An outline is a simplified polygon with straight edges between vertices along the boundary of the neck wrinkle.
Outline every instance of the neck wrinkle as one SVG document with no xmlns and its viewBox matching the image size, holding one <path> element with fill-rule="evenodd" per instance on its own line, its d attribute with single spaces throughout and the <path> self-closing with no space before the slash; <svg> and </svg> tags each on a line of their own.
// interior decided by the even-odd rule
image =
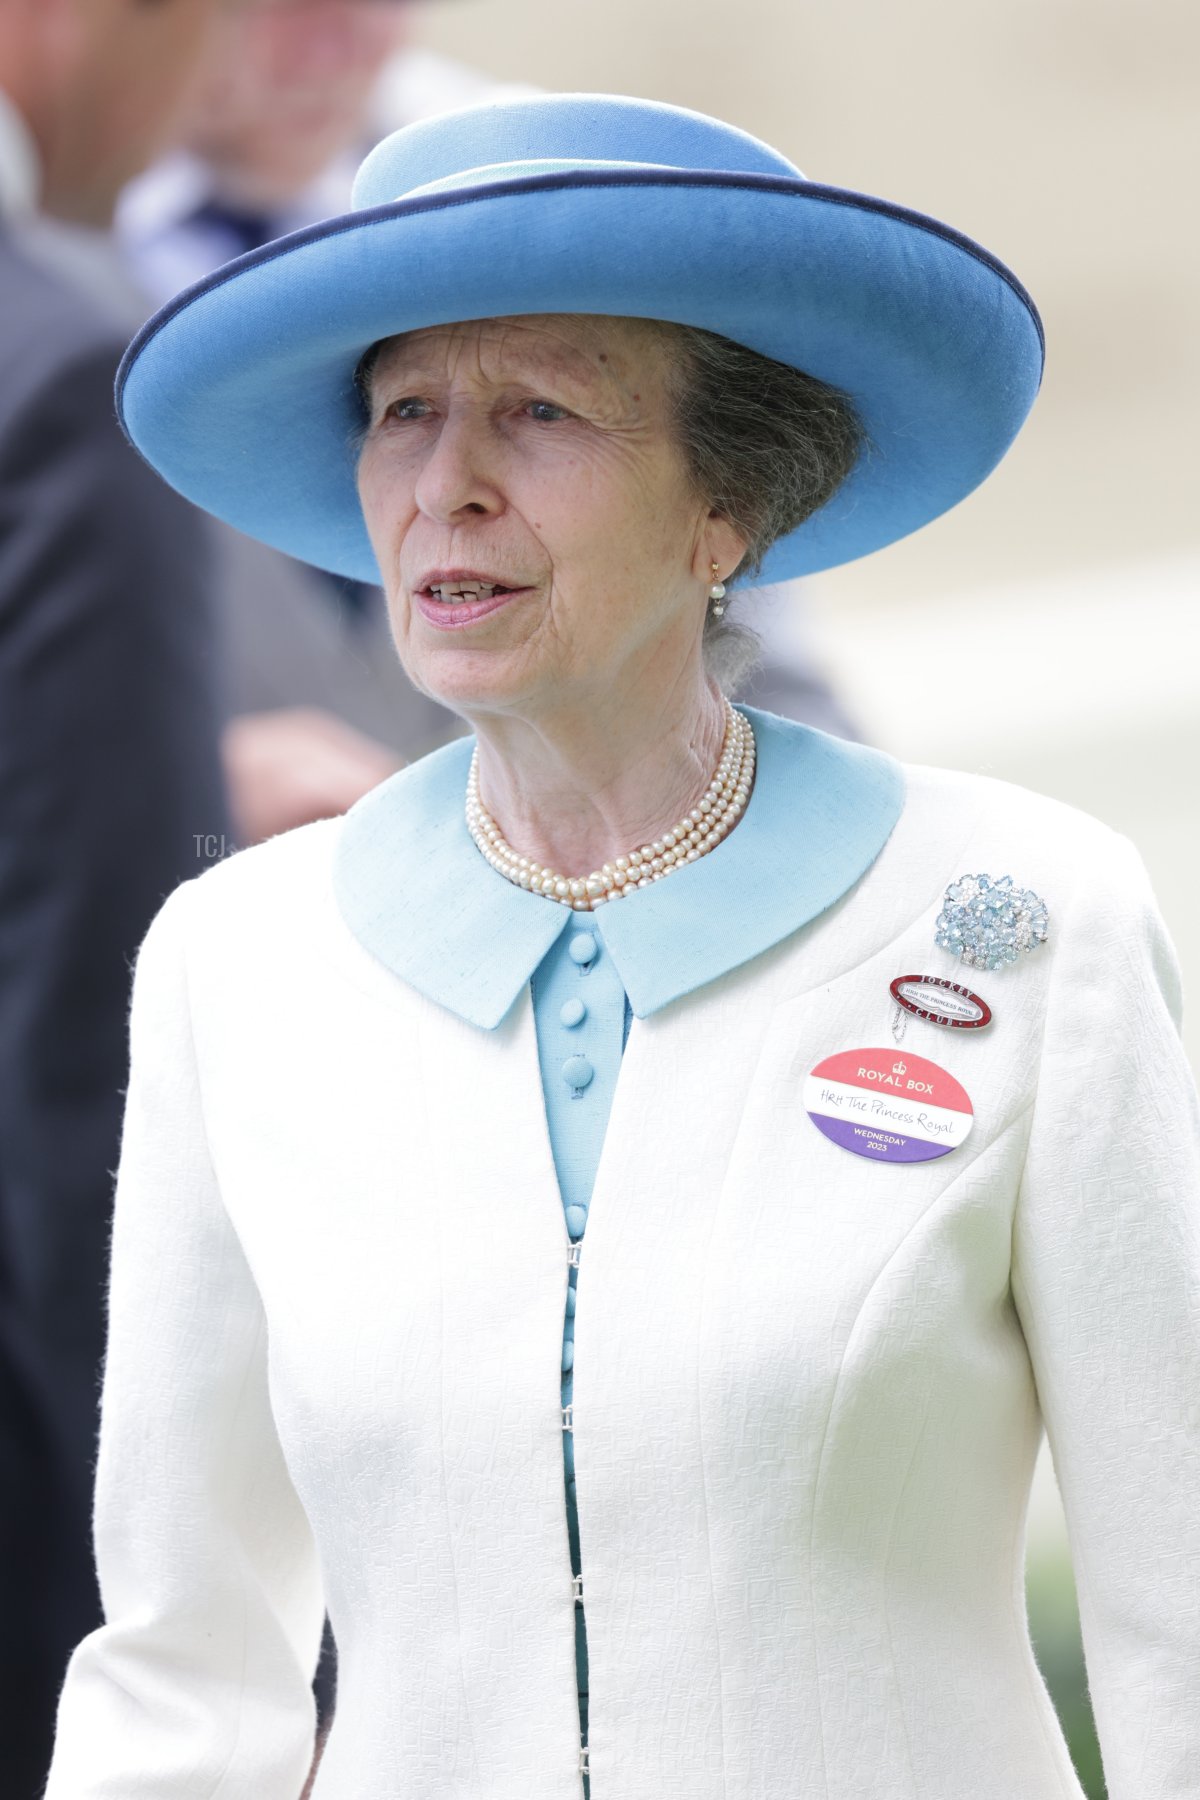
<svg viewBox="0 0 1200 1800">
<path fill-rule="evenodd" d="M 659 837 L 690 811 L 708 787 L 720 758 L 724 739 L 724 706 L 716 687 L 706 684 L 687 721 L 647 738 L 640 754 L 603 769 L 585 768 L 568 750 L 558 761 L 558 778 L 545 779 L 547 768 L 554 765 L 553 748 L 543 736 L 530 739 L 530 761 L 517 762 L 480 737 L 480 797 L 514 850 L 567 877 L 583 876 Z"/>
</svg>

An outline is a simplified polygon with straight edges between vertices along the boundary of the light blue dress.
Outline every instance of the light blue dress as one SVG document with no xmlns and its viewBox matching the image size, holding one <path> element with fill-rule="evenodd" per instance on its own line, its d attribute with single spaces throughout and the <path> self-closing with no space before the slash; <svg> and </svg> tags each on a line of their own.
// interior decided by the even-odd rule
<svg viewBox="0 0 1200 1800">
<path fill-rule="evenodd" d="M 809 923 L 846 893 L 878 856 L 902 810 L 905 790 L 899 764 L 882 753 L 745 706 L 756 739 L 757 767 L 752 797 L 736 827 L 715 851 L 629 898 L 581 914 L 512 885 L 485 863 L 464 825 L 463 804 L 473 738 L 452 743 L 372 792 L 347 815 L 335 865 L 335 887 L 342 916 L 369 951 L 424 995 L 485 1030 L 498 1026 L 527 984 L 531 987 L 547 1124 L 571 1247 L 561 1363 L 565 1504 L 574 1590 L 581 1745 L 587 1742 L 587 1656 L 584 1558 L 576 1512 L 572 1424 L 574 1324 L 590 1198 L 630 1026 L 679 997 L 725 975 Z"/>
</svg>

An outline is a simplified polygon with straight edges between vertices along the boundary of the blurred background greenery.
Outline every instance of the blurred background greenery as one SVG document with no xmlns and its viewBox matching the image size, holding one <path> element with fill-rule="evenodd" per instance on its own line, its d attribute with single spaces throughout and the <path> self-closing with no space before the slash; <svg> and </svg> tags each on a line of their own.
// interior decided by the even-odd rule
<svg viewBox="0 0 1200 1800">
<path fill-rule="evenodd" d="M 1030 1626 L 1038 1663 L 1054 1701 L 1079 1777 L 1089 1800 L 1106 1800 L 1107 1792 L 1087 1688 L 1072 1568 L 1066 1547 L 1042 1544 L 1027 1556 L 1026 1587 Z"/>
</svg>

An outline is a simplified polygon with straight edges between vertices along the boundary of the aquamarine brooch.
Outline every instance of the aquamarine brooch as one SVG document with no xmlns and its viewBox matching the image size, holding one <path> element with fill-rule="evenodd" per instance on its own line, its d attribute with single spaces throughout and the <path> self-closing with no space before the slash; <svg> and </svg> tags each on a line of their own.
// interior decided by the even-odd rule
<svg viewBox="0 0 1200 1800">
<path fill-rule="evenodd" d="M 1032 891 L 1016 888 L 1008 875 L 995 880 L 983 873 L 962 876 L 948 886 L 936 924 L 936 943 L 974 968 L 995 970 L 1016 961 L 1020 952 L 1030 952 L 1047 939 L 1048 914 L 1045 902 Z"/>
</svg>

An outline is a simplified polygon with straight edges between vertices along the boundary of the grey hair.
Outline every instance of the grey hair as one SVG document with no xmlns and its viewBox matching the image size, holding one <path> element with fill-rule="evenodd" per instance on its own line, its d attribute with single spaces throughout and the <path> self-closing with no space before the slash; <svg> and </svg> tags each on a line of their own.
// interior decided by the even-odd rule
<svg viewBox="0 0 1200 1800">
<path fill-rule="evenodd" d="M 768 550 L 830 500 L 852 469 L 867 440 L 852 401 L 841 390 L 720 335 L 695 327 L 662 323 L 672 360 L 675 425 L 696 493 L 748 541 L 744 557 L 726 581 L 757 572 Z M 727 693 L 739 688 L 762 657 L 760 640 L 750 627 L 706 611 L 702 650 L 707 671 Z"/>
<path fill-rule="evenodd" d="M 769 548 L 832 499 L 868 442 L 851 399 L 839 389 L 718 334 L 666 321 L 653 321 L 661 331 L 671 367 L 670 382 L 676 433 L 695 493 L 747 540 L 746 553 L 725 581 L 757 572 Z M 705 668 L 725 693 L 735 691 L 762 658 L 760 639 L 750 627 L 706 610 L 702 643 Z M 364 412 L 369 415 L 372 373 L 386 339 L 377 341 L 363 354 L 353 378 Z"/>
</svg>

